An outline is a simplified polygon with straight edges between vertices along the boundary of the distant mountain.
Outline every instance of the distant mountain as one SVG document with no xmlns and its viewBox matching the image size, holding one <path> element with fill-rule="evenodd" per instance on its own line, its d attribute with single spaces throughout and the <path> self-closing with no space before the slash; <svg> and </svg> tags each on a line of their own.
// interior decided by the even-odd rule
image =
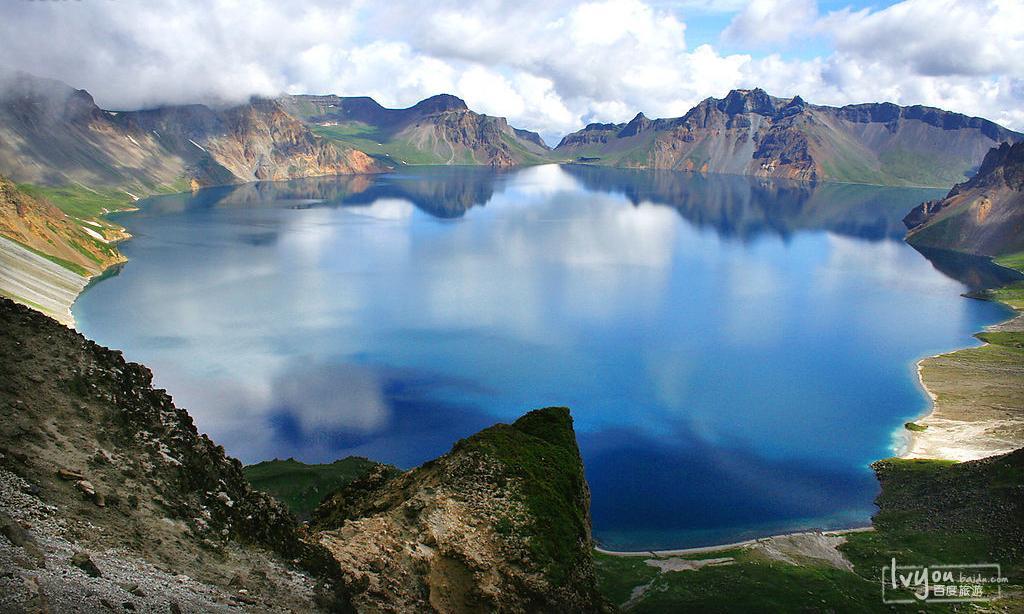
<svg viewBox="0 0 1024 614">
<path fill-rule="evenodd" d="M 392 164 L 442 164 L 508 166 L 545 162 L 550 150 L 538 134 L 509 126 L 506 119 L 477 113 L 469 109 L 463 100 L 451 95 L 443 94 L 428 98 L 410 107 L 402 109 L 385 108 L 369 97 L 355 97 L 292 95 L 282 97 L 279 102 L 292 114 L 303 119 L 314 132 L 335 142 L 362 150 Z"/>
<path fill-rule="evenodd" d="M 671 169 L 807 180 L 822 180 L 889 185 L 946 186 L 969 177 L 990 147 L 1000 142 L 1022 140 L 1024 136 L 989 121 L 924 106 L 901 107 L 890 103 L 857 104 L 838 108 L 808 104 L 798 96 L 787 99 L 772 97 L 760 89 L 732 91 L 723 99 L 707 98 L 680 118 L 650 120 L 641 113 L 626 124 L 592 124 L 563 138 L 554 151 L 556 157 L 586 163 L 637 168 Z"/>
<path fill-rule="evenodd" d="M 384 168 L 361 152 L 318 137 L 284 111 L 276 100 L 254 99 L 249 103 L 221 109 L 198 105 L 172 106 L 146 111 L 114 112 L 100 109 L 88 93 L 55 81 L 19 73 L 6 77 L 0 85 L 0 171 L 18 182 L 48 185 L 81 184 L 90 187 L 114 187 L 139 196 L 153 192 L 264 179 L 281 179 L 331 174 L 373 172 Z"/>
<path fill-rule="evenodd" d="M 911 211 L 904 220 L 908 228 L 907 241 L 916 247 L 944 249 L 986 256 L 1000 256 L 1024 251 L 1024 141 L 1012 145 L 1005 143 L 989 151 L 975 176 L 963 183 L 954 186 L 945 198 L 923 203 Z"/>
</svg>

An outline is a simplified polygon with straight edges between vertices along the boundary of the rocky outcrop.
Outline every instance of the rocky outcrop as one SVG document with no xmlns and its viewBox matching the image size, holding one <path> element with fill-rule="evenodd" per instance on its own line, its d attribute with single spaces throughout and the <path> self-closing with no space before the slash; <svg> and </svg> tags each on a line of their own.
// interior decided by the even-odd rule
<svg viewBox="0 0 1024 614">
<path fill-rule="evenodd" d="M 986 256 L 995 256 L 1024 251 L 1024 141 L 1012 145 L 1005 143 L 987 153 L 976 175 L 968 181 L 955 185 L 944 199 L 925 202 L 911 211 L 903 220 L 908 229 L 907 241 L 917 247 L 943 249 Z"/>
<path fill-rule="evenodd" d="M 313 126 L 350 128 L 352 135 L 372 138 L 381 149 L 381 154 L 399 164 L 410 163 L 481 165 L 504 167 L 545 161 L 550 150 L 538 134 L 509 126 L 505 118 L 489 116 L 471 111 L 464 101 L 452 95 L 442 94 L 426 99 L 408 108 L 396 109 L 385 108 L 369 97 L 355 97 L 296 95 L 281 97 L 281 104 L 291 113 Z M 322 132 L 343 143 L 353 143 L 347 130 Z"/>
<path fill-rule="evenodd" d="M 553 151 L 565 159 L 622 167 L 684 170 L 806 180 L 828 180 L 872 184 L 945 186 L 967 177 L 980 162 L 988 149 L 999 142 L 1024 138 L 987 120 L 920 106 L 902 107 L 888 103 L 851 105 L 839 108 L 807 104 L 801 97 L 775 98 L 760 89 L 731 91 L 724 99 L 707 98 L 680 118 L 649 120 L 642 113 L 627 124 L 591 124 L 579 132 L 566 136 Z"/>
<path fill-rule="evenodd" d="M 124 360 L 119 352 L 105 349 L 40 314 L 0 298 L 0 519 L 17 529 L 18 539 L 0 540 L 0 610 L 32 611 L 41 598 L 55 611 L 102 611 L 110 602 L 148 611 L 210 611 L 235 606 L 258 611 L 311 611 L 348 607 L 336 566 L 323 549 L 303 541 L 301 528 L 287 510 L 269 496 L 252 490 L 243 477 L 240 463 L 196 429 L 186 411 L 175 407 L 165 391 L 153 389 L 150 370 Z"/>
<path fill-rule="evenodd" d="M 512 612 L 594 612 L 602 607 L 596 591 L 591 549 L 588 491 L 568 409 L 549 408 L 531 412 L 510 425 L 498 425 L 457 443 L 448 454 L 404 474 L 392 475 L 382 468 L 354 482 L 324 502 L 313 514 L 320 541 L 339 561 L 354 592 L 353 601 L 357 609 L 369 611 Z"/>
</svg>

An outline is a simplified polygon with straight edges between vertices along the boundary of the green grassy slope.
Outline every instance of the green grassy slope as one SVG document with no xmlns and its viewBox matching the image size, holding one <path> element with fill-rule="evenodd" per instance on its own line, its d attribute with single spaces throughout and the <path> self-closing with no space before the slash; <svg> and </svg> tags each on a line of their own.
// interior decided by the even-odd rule
<svg viewBox="0 0 1024 614">
<path fill-rule="evenodd" d="M 345 122 L 335 126 L 307 125 L 312 132 L 335 143 L 358 149 L 388 164 L 397 165 L 418 165 L 445 164 L 448 158 L 430 151 L 424 151 L 404 139 L 396 138 L 379 128 L 360 122 Z"/>
<path fill-rule="evenodd" d="M 352 481 L 368 473 L 370 469 L 378 464 L 363 457 L 347 457 L 328 464 L 307 464 L 291 459 L 266 461 L 244 467 L 243 473 L 255 489 L 268 493 L 283 502 L 298 517 L 307 518 L 324 497 Z"/>
</svg>

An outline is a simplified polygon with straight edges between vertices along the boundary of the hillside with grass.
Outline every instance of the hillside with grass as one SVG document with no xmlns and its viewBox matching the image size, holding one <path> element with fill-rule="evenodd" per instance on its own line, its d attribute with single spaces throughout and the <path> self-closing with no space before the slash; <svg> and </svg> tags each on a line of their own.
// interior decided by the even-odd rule
<svg viewBox="0 0 1024 614">
<path fill-rule="evenodd" d="M 406 165 L 483 165 L 501 167 L 548 162 L 550 150 L 537 133 L 511 127 L 505 119 L 473 112 L 459 97 L 441 94 L 424 100 L 408 108 L 397 109 L 385 108 L 371 98 L 357 97 L 294 95 L 283 97 L 280 103 L 292 114 L 303 119 L 314 133 L 341 145 L 359 149 L 387 164 L 398 167 Z"/>
<path fill-rule="evenodd" d="M 448 454 L 405 473 L 392 474 L 380 468 L 353 482 L 325 501 L 314 513 L 311 526 L 340 563 L 344 573 L 370 587 L 353 600 L 360 611 L 399 611 L 598 612 L 603 604 L 596 591 L 591 550 L 589 493 L 568 409 L 550 408 L 532 411 L 511 424 L 498 424 L 456 443 Z"/>
<path fill-rule="evenodd" d="M 0 294 L 38 309 L 66 323 L 72 323 L 69 308 L 76 295 L 90 278 L 125 260 L 116 247 L 116 243 L 128 237 L 123 228 L 102 218 L 111 208 L 130 207 L 130 201 L 111 192 L 88 191 L 83 188 L 46 188 L 29 185 L 18 185 L 0 175 L 0 264 Z"/>
<path fill-rule="evenodd" d="M 243 473 L 253 488 L 273 496 L 286 505 L 292 513 L 301 519 L 309 519 L 312 512 L 326 497 L 378 467 L 379 463 L 360 457 L 347 457 L 327 464 L 306 464 L 293 459 L 263 461 L 243 468 Z"/>
</svg>

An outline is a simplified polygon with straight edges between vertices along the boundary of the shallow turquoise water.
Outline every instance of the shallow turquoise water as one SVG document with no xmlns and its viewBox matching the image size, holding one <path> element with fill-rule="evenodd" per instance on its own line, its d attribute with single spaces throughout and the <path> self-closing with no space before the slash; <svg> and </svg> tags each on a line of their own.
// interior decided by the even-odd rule
<svg viewBox="0 0 1024 614">
<path fill-rule="evenodd" d="M 119 220 L 136 237 L 122 247 L 130 261 L 120 273 L 90 287 L 73 310 L 83 333 L 153 368 L 158 384 L 193 414 L 199 427 L 245 462 L 283 456 L 316 463 L 355 453 L 408 467 L 443 453 L 459 438 L 545 404 L 571 406 L 592 491 L 595 537 L 609 548 L 685 547 L 803 528 L 866 524 L 878 488 L 867 463 L 893 453 L 900 425 L 926 408 L 912 365 L 926 355 L 973 343 L 971 333 L 1006 316 L 998 305 L 961 298 L 965 287 L 902 242 L 902 214 L 937 191 L 773 182 L 746 178 L 546 166 L 511 172 L 450 168 L 413 170 L 387 176 L 335 178 L 248 185 L 152 199 Z M 977 279 L 977 272 L 938 264 L 962 278 Z"/>
</svg>

